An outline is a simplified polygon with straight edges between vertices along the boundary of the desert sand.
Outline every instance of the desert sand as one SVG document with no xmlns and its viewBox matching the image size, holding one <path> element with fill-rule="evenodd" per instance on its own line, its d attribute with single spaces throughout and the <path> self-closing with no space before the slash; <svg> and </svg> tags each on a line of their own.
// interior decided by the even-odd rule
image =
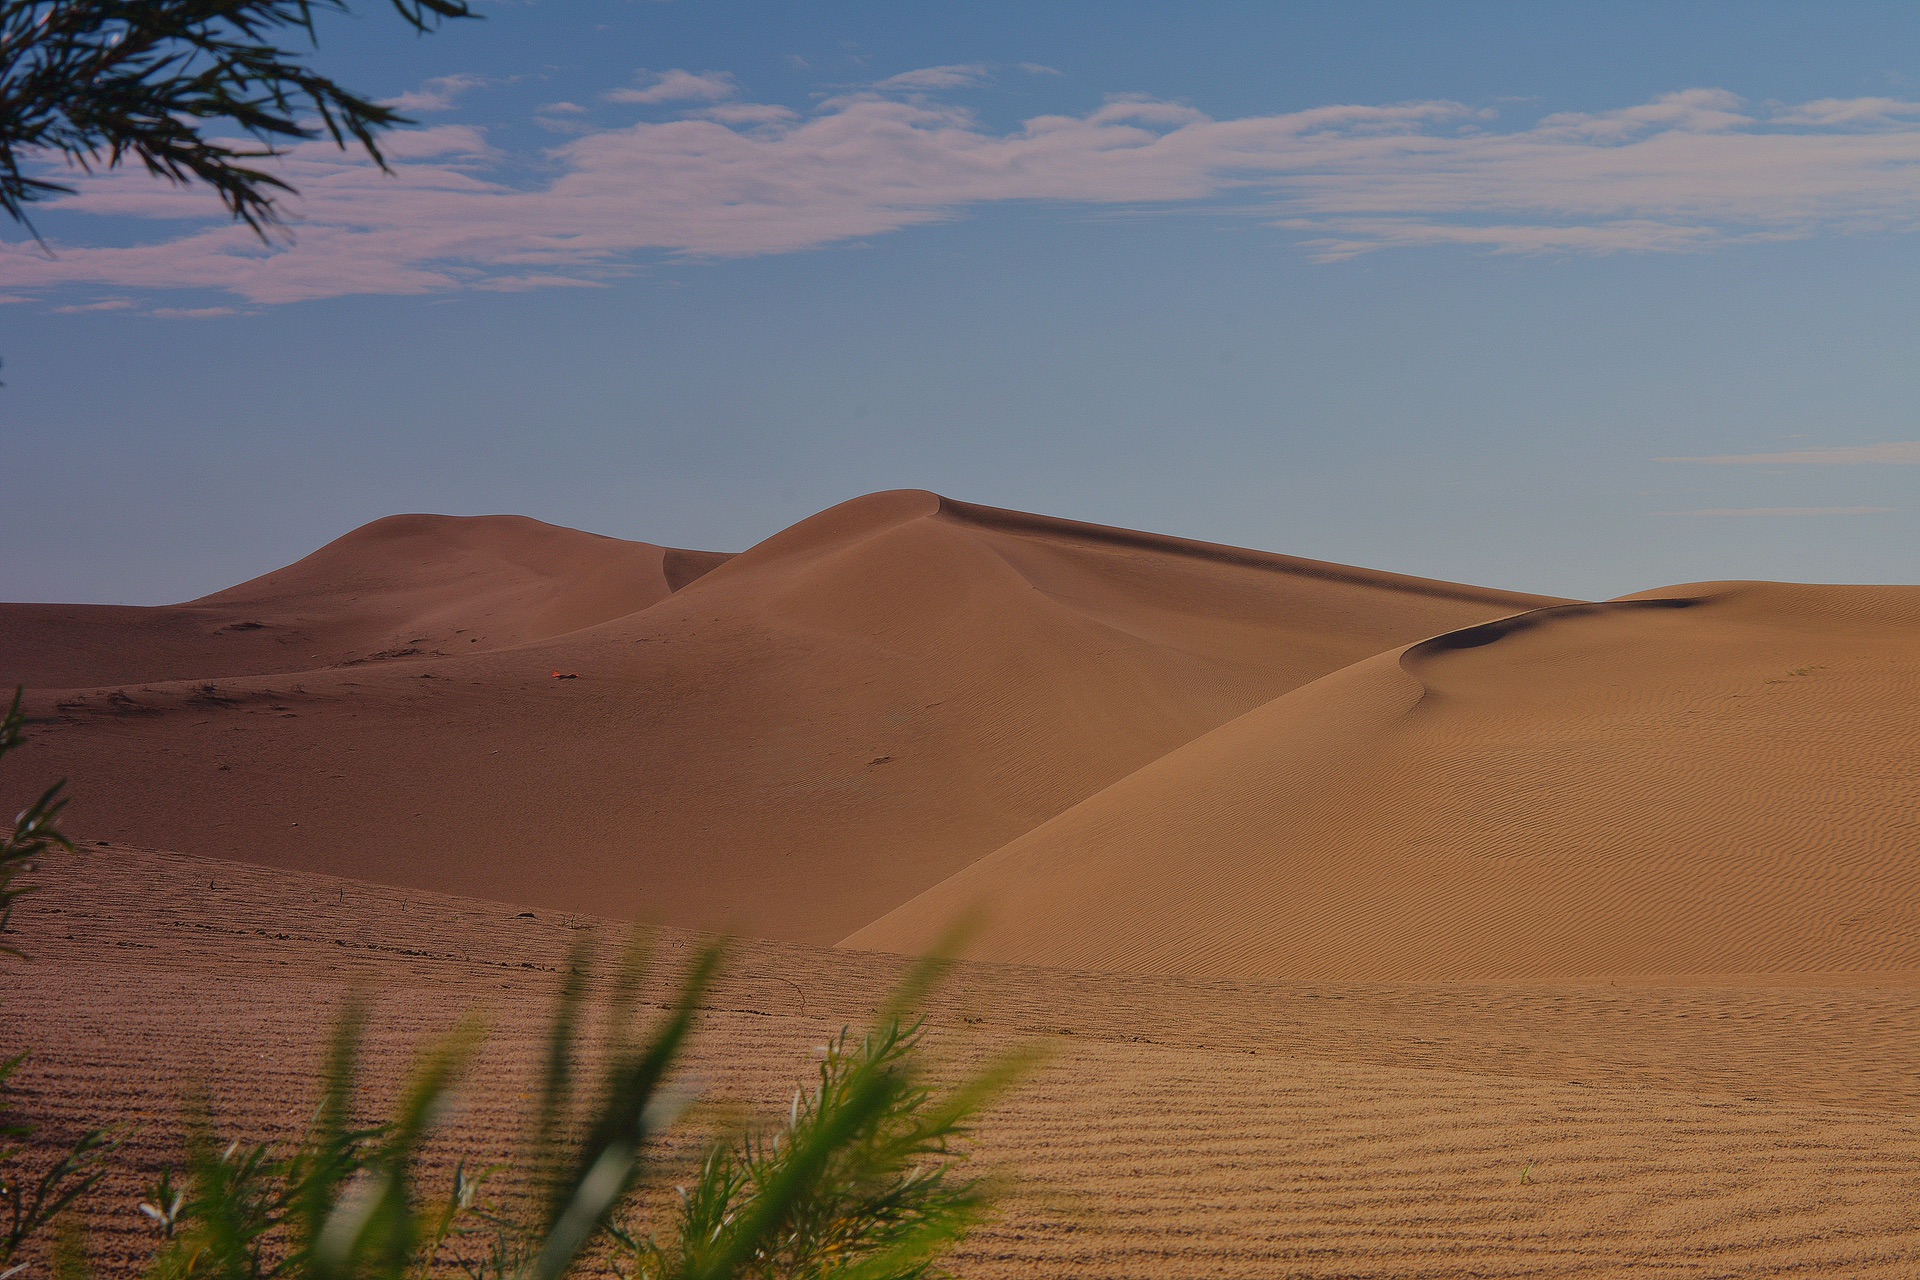
<svg viewBox="0 0 1920 1280">
<path fill-rule="evenodd" d="M 931 940 L 956 911 L 980 903 L 990 923 L 979 953 L 997 959 L 1150 972 L 1368 980 L 1915 971 L 1920 957 L 1920 589 L 1721 583 L 1669 589 L 1604 604 L 1549 607 L 1398 648 L 1293 691 L 1156 760 L 853 935 L 850 944 L 908 951 Z"/>
<path fill-rule="evenodd" d="M 35 1040 L 28 1106 L 53 1139 L 101 1119 L 140 1120 L 136 1165 L 150 1170 L 177 1150 L 180 1089 L 205 1079 L 236 1127 L 266 1137 L 299 1124 L 328 1013 L 354 985 L 378 993 L 378 1068 L 390 1088 L 412 1043 L 477 1002 L 497 1027 L 464 1130 L 435 1159 L 500 1153 L 499 1121 L 517 1105 L 559 961 L 580 929 L 648 920 L 668 961 L 714 930 L 743 936 L 703 1024 L 698 1067 L 718 1101 L 778 1109 L 827 1034 L 868 1017 L 904 961 L 967 911 L 982 914 L 977 944 L 930 1009 L 938 1049 L 959 1066 L 1013 1042 L 1051 1045 L 1049 1064 L 990 1121 L 977 1147 L 1021 1179 L 1008 1215 L 970 1240 L 957 1266 L 965 1276 L 1296 1276 L 1909 1275 L 1920 1252 L 1920 589 L 1712 582 L 1589 604 L 1452 584 L 978 507 L 916 491 L 850 501 L 732 557 L 617 541 L 515 518 L 396 517 L 351 533 L 287 569 L 178 607 L 0 605 L 0 681 L 26 684 L 35 724 L 0 781 L 8 802 L 66 775 L 85 847 L 15 917 L 33 966 L 11 969 L 0 1054 Z M 94 1228 L 112 1258 L 138 1255 L 137 1167 L 104 1193 Z"/>
<path fill-rule="evenodd" d="M 1541 603 L 1533 598 L 999 512 L 916 493 L 887 493 L 834 507 L 695 577 L 721 558 L 602 539 L 523 521 L 402 517 L 354 533 L 292 567 L 190 605 L 148 611 L 12 606 L 0 611 L 0 681 L 27 684 L 45 725 L 35 738 L 36 773 L 73 778 L 75 824 L 99 837 L 511 901 L 830 944 L 1170 750 L 1296 687 L 1386 648 Z"/>
</svg>

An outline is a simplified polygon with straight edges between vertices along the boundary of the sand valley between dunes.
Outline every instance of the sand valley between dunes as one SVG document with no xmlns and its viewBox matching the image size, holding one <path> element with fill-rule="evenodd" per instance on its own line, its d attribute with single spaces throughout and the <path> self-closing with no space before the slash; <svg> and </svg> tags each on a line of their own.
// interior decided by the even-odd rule
<svg viewBox="0 0 1920 1280">
<path fill-rule="evenodd" d="M 580 928 L 646 921 L 668 966 L 704 932 L 738 936 L 694 1055 L 715 1100 L 776 1110 L 809 1067 L 808 1047 L 869 1016 L 903 963 L 969 910 L 985 920 L 976 947 L 930 1008 L 938 1051 L 958 1065 L 1015 1042 L 1049 1045 L 1048 1065 L 985 1126 L 979 1156 L 1020 1179 L 1008 1215 L 971 1239 L 955 1265 L 963 1276 L 1912 1276 L 1920 1266 L 1920 588 L 1707 582 L 1592 603 L 1538 597 L 1062 521 L 901 491 L 846 502 L 735 556 L 628 543 L 510 517 L 397 516 L 357 530 L 290 567 L 182 606 L 0 605 L 0 682 L 27 686 L 29 745 L 5 763 L 0 802 L 68 777 L 81 857 L 51 863 L 14 922 L 31 964 L 6 967 L 0 1054 L 34 1048 L 22 1102 L 48 1141 L 108 1118 L 140 1121 L 133 1157 L 93 1211 L 101 1253 L 129 1270 L 143 1243 L 136 1176 L 176 1150 L 181 1090 L 203 1080 L 232 1123 L 265 1137 L 299 1124 L 328 1014 L 354 986 L 376 992 L 378 1075 L 390 1090 L 412 1044 L 476 1004 L 496 1028 L 466 1118 L 433 1159 L 498 1153 L 496 1121 L 519 1105 L 557 968 Z"/>
</svg>

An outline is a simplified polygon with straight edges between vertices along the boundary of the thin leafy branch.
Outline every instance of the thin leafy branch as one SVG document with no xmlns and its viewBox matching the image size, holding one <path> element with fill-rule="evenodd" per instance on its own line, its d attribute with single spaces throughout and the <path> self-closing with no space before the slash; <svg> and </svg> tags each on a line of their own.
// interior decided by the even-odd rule
<svg viewBox="0 0 1920 1280">
<path fill-rule="evenodd" d="M 54 849 L 72 853 L 75 847 L 61 829 L 60 820 L 67 803 L 64 780 L 50 786 L 18 815 L 0 844 L 0 935 L 7 933 L 15 903 L 38 888 L 23 882 L 23 877 L 37 869 L 41 857 Z M 26 719 L 23 707 L 23 689 L 16 689 L 9 709 L 0 722 L 0 760 L 20 746 Z M 24 953 L 11 946 L 0 936 L 0 955 L 24 959 Z"/>
<path fill-rule="evenodd" d="M 27 206 L 74 188 L 28 170 L 33 156 L 51 155 L 86 173 L 136 159 L 151 174 L 179 184 L 203 183 L 216 193 L 232 216 L 263 238 L 282 221 L 278 200 L 294 188 L 258 163 L 278 155 L 290 144 L 326 135 L 341 147 L 356 143 L 384 170 L 387 163 L 377 140 L 381 132 L 409 122 L 406 117 L 323 76 L 282 45 L 289 38 L 317 47 L 316 16 L 349 11 L 348 0 L 0 0 L 0 209 L 31 230 Z M 477 17 L 470 0 L 390 0 L 401 18 L 418 32 L 432 31 L 444 21 Z M 251 143 L 209 135 L 220 124 L 249 135 Z"/>
<path fill-rule="evenodd" d="M 99 1184 L 107 1172 L 105 1158 L 118 1144 L 118 1136 L 102 1128 L 89 1131 L 35 1175 L 23 1168 L 24 1142 L 32 1133 L 34 1127 L 10 1117 L 8 1102 L 13 1091 L 12 1078 L 27 1058 L 23 1052 L 0 1063 L 0 1211 L 7 1215 L 0 1236 L 0 1280 L 24 1270 L 26 1263 L 18 1261 L 26 1244 Z"/>
<path fill-rule="evenodd" d="M 1028 1059 L 1010 1055 L 944 1095 L 924 1079 L 921 1042 L 926 1023 L 892 1015 L 858 1039 L 847 1029 L 824 1050 L 816 1088 L 796 1091 L 783 1128 L 712 1147 L 691 1187 L 680 1190 L 680 1215 L 666 1241 L 622 1235 L 619 1241 L 632 1258 L 634 1280 L 827 1280 L 917 1280 L 949 1274 L 936 1267 L 938 1257 L 990 1212 L 999 1188 L 990 1178 L 966 1175 L 964 1142 L 980 1109 L 1024 1071 Z"/>
</svg>

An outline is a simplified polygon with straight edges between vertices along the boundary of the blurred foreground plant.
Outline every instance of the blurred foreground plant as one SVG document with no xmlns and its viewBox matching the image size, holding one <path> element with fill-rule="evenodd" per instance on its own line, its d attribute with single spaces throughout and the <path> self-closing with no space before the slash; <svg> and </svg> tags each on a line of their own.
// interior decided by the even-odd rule
<svg viewBox="0 0 1920 1280">
<path fill-rule="evenodd" d="M 848 1031 L 826 1048 L 816 1089 L 797 1092 L 784 1127 L 770 1135 L 751 1134 L 712 1145 L 663 1236 L 644 1233 L 633 1202 L 653 1143 L 689 1099 L 670 1079 L 720 960 L 716 949 L 702 951 L 688 968 L 677 997 L 645 1037 L 632 1032 L 645 956 L 637 942 L 620 959 L 603 1014 L 604 1035 L 586 1104 L 577 1106 L 578 1056 L 589 971 L 586 951 L 577 949 L 557 1001 L 521 1170 L 502 1207 L 481 1197 L 503 1168 L 470 1173 L 462 1163 L 443 1197 L 420 1203 L 413 1186 L 421 1143 L 449 1103 L 482 1035 L 471 1020 L 423 1057 L 392 1121 L 354 1129 L 355 1077 L 366 1007 L 351 1004 L 336 1031 L 317 1118 L 290 1155 L 265 1146 L 219 1145 L 202 1108 L 193 1115 L 184 1187 L 165 1176 L 141 1206 L 165 1237 L 151 1273 L 155 1280 L 409 1279 L 457 1268 L 475 1280 L 552 1280 L 587 1269 L 645 1280 L 829 1280 L 911 1280 L 942 1275 L 936 1260 L 991 1209 L 994 1186 L 957 1172 L 967 1156 L 956 1146 L 981 1108 L 1016 1078 L 1023 1061 L 1011 1056 L 945 1093 L 926 1083 L 919 1052 L 923 1023 L 907 1019 L 906 1003 L 932 980 L 937 964 L 918 966 L 872 1031 L 856 1041 Z"/>
<path fill-rule="evenodd" d="M 997 1187 L 987 1179 L 962 1175 L 965 1154 L 957 1148 L 982 1105 L 1012 1082 L 1025 1063 L 1008 1057 L 945 1095 L 925 1082 L 917 1061 L 924 1021 L 905 1022 L 896 1012 L 858 1040 L 847 1030 L 825 1049 L 815 1089 L 796 1091 L 784 1129 L 711 1147 L 691 1188 L 682 1188 L 679 1218 L 665 1240 L 617 1235 L 620 1246 L 634 1258 L 636 1280 L 708 1280 L 719 1277 L 903 1280 L 946 1275 L 935 1262 L 991 1210 Z"/>
<path fill-rule="evenodd" d="M 19 899 L 34 891 L 36 886 L 21 883 L 22 876 L 37 869 L 39 857 L 56 848 L 72 853 L 74 846 L 58 825 L 67 801 L 64 780 L 53 784 L 16 817 L 12 827 L 0 844 L 0 935 L 6 934 L 14 906 Z M 20 745 L 25 721 L 22 690 L 17 688 L 8 711 L 0 721 L 0 760 Z M 0 954 L 23 960 L 24 954 L 0 939 Z"/>
<path fill-rule="evenodd" d="M 34 1125 L 12 1118 L 9 1103 L 14 1090 L 12 1080 L 28 1056 L 21 1052 L 0 1061 L 0 1211 L 6 1215 L 0 1234 L 0 1280 L 24 1271 L 26 1263 L 16 1261 L 28 1241 L 43 1231 L 105 1176 L 104 1156 L 117 1144 L 117 1137 L 104 1129 L 89 1130 L 36 1174 L 26 1167 L 24 1142 L 34 1133 Z M 63 782 L 54 783 L 18 815 L 0 845 L 0 935 L 6 932 L 15 903 L 38 887 L 20 882 L 22 876 L 37 869 L 40 856 L 55 849 L 72 852 L 74 847 L 58 825 L 66 801 Z M 0 760 L 20 745 L 24 724 L 23 691 L 17 688 L 7 713 L 0 720 Z M 24 961 L 26 955 L 0 940 L 0 955 Z"/>
<path fill-rule="evenodd" d="M 456 1168 L 444 1195 L 422 1200 L 416 1188 L 421 1149 L 446 1114 L 485 1034 L 472 1015 L 421 1055 L 391 1120 L 371 1126 L 356 1123 L 360 1055 L 368 1017 L 365 1001 L 351 1000 L 340 1017 L 321 1075 L 321 1100 L 307 1131 L 292 1148 L 219 1140 L 205 1099 L 189 1103 L 186 1170 L 163 1173 L 139 1207 L 162 1237 L 149 1273 L 156 1280 L 419 1280 L 457 1268 L 475 1280 L 558 1280 L 585 1267 L 648 1280 L 933 1280 L 939 1257 L 990 1211 L 997 1187 L 987 1179 L 964 1176 L 962 1143 L 980 1110 L 1019 1076 L 1026 1059 L 1010 1055 L 944 1093 L 928 1083 L 920 1050 L 925 1024 L 910 1013 L 945 968 L 939 959 L 916 964 L 868 1033 L 856 1040 L 848 1029 L 824 1049 L 816 1088 L 796 1092 L 784 1127 L 715 1142 L 662 1234 L 641 1231 L 633 1203 L 652 1145 L 691 1099 L 672 1079 L 721 958 L 717 947 L 698 952 L 682 978 L 678 995 L 644 1036 L 634 1029 L 648 956 L 637 934 L 615 967 L 600 1023 L 603 1035 L 591 1073 L 578 1061 L 591 967 L 588 940 L 576 945 L 557 999 L 519 1177 L 502 1206 L 481 1199 L 489 1183 L 508 1170 Z M 5 1103 L 22 1054 L 0 1062 L 0 1202 L 8 1216 L 0 1241 L 0 1280 L 26 1270 L 16 1256 L 51 1224 L 62 1224 L 50 1259 L 60 1280 L 87 1274 L 80 1224 L 63 1214 L 102 1180 L 117 1133 L 91 1130 L 34 1176 L 22 1167 L 30 1125 L 8 1122 Z M 64 783 L 49 787 L 17 820 L 0 848 L 0 930 L 42 853 L 74 847 L 60 830 Z M 0 726 L 0 758 L 18 746 L 25 716 L 19 691 Z"/>
<path fill-rule="evenodd" d="M 25 1167 L 23 1141 L 32 1135 L 34 1126 L 11 1119 L 7 1103 L 12 1090 L 11 1078 L 26 1059 L 24 1052 L 0 1063 L 0 1203 L 7 1218 L 0 1230 L 0 1280 L 26 1270 L 27 1263 L 16 1260 L 26 1245 L 97 1184 L 106 1175 L 105 1155 L 117 1145 L 117 1137 L 106 1130 L 92 1129 L 35 1174 Z"/>
</svg>

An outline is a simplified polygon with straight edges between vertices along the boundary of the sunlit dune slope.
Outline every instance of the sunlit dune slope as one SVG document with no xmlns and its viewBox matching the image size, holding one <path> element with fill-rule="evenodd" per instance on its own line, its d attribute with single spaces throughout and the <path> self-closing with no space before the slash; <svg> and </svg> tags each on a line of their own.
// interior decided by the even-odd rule
<svg viewBox="0 0 1920 1280">
<path fill-rule="evenodd" d="M 463 517 L 400 515 L 373 522 L 328 544 L 293 565 L 184 605 L 153 607 L 0 604 L 0 683 L 58 689 L 303 671 L 407 653 L 450 652 L 462 647 L 494 648 L 557 635 L 647 608 L 727 557 L 617 540 L 513 516 Z"/>
<path fill-rule="evenodd" d="M 907 951 L 923 946 L 960 910 L 983 903 L 991 909 L 982 957 L 1091 968 L 1321 979 L 1534 978 L 1576 975 L 1841 972 L 1920 968 L 1920 589 L 1727 583 L 1675 588 L 1609 603 L 1554 608 L 1470 628 L 1366 660 L 1281 697 L 1150 764 L 848 938 L 852 946 Z"/>
<path fill-rule="evenodd" d="M 421 645 L 428 653 L 240 679 L 156 681 L 40 697 L 35 775 L 65 773 L 75 781 L 75 825 L 88 834 L 513 901 L 819 942 L 835 940 L 1159 756 L 1284 692 L 1385 648 L 1538 605 L 1538 599 L 967 506 L 921 492 L 891 492 L 849 502 L 784 531 L 644 609 L 517 647 Z"/>
</svg>

